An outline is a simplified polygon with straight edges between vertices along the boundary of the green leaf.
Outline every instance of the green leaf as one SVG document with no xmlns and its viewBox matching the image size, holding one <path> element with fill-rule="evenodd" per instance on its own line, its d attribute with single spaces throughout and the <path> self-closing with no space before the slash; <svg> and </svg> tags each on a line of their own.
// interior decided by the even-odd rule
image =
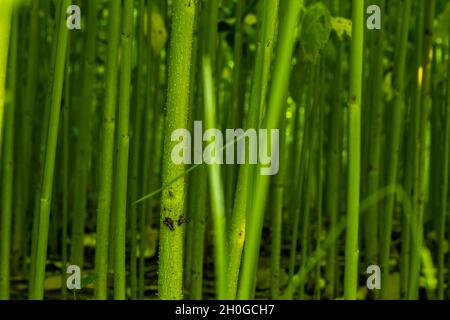
<svg viewBox="0 0 450 320">
<path fill-rule="evenodd" d="M 331 27 L 332 29 L 342 41 L 346 38 L 345 37 L 351 38 L 352 36 L 352 24 L 351 20 L 341 17 L 331 17 Z"/>
<path fill-rule="evenodd" d="M 311 61 L 315 62 L 319 56 L 321 51 L 326 45 L 329 39 L 331 31 L 331 16 L 327 7 L 323 3 L 319 2 L 308 7 L 304 13 L 300 37 L 303 50 L 307 59 Z"/>
</svg>

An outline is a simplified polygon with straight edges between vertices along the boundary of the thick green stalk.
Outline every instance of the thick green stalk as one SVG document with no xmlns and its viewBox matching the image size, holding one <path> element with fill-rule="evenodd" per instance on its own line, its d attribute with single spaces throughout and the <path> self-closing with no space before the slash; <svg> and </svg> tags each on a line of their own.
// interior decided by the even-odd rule
<svg viewBox="0 0 450 320">
<path fill-rule="evenodd" d="M 11 234 L 13 211 L 14 150 L 14 131 L 15 111 L 17 107 L 16 88 L 17 71 L 18 41 L 19 32 L 18 27 L 18 14 L 16 8 L 12 18 L 12 29 L 9 64 L 9 89 L 11 92 L 11 99 L 6 102 L 7 108 L 5 114 L 5 132 L 4 155 L 3 160 L 0 156 L 0 164 L 2 164 L 2 180 L 1 188 L 2 192 L 0 196 L 1 202 L 0 233 L 0 300 L 6 300 L 10 298 L 11 238 Z"/>
<path fill-rule="evenodd" d="M 118 147 L 116 165 L 118 169 L 116 175 L 115 184 L 115 205 L 117 212 L 117 217 L 114 233 L 115 246 L 114 255 L 114 298 L 117 300 L 123 300 L 126 296 L 126 233 L 127 191 L 129 154 L 129 130 L 131 83 L 132 55 L 133 17 L 133 0 L 125 0 L 123 11 L 123 22 L 121 38 L 121 57 L 120 84 L 119 114 L 118 117 Z"/>
<path fill-rule="evenodd" d="M 279 34 L 279 39 L 277 45 L 277 52 L 269 98 L 268 111 L 265 122 L 265 128 L 269 131 L 277 127 L 285 108 L 285 101 L 291 66 L 291 62 L 295 38 L 295 31 L 300 13 L 303 6 L 303 1 L 293 0 L 286 0 L 286 16 L 282 19 Z M 255 191 L 255 197 L 251 211 L 248 217 L 252 219 L 252 224 L 246 225 L 246 231 L 245 254 L 242 263 L 242 273 L 238 291 L 238 299 L 250 299 L 253 295 L 253 282 L 257 264 L 259 253 L 265 206 L 270 178 L 269 176 L 259 175 L 256 180 Z"/>
<path fill-rule="evenodd" d="M 36 262 L 34 276 L 34 285 L 31 294 L 31 299 L 42 299 L 44 295 L 44 285 L 48 238 L 49 224 L 54 173 L 59 124 L 61 99 L 63 86 L 68 34 L 65 19 L 60 19 L 57 24 L 57 39 L 54 44 L 55 57 L 54 66 L 54 78 L 51 93 L 52 96 L 48 131 L 42 185 L 40 199 L 38 233 L 36 253 Z M 60 7 L 60 18 L 65 17 L 65 13 L 70 1 L 68 0 L 63 0 Z"/>
<path fill-rule="evenodd" d="M 401 35 L 400 40 L 399 49 L 397 52 L 395 67 L 396 80 L 394 84 L 396 95 L 394 106 L 392 124 L 389 154 L 388 168 L 386 185 L 390 185 L 395 184 L 397 177 L 401 140 L 403 129 L 403 118 L 405 102 L 405 78 L 406 58 L 408 41 L 409 21 L 411 2 L 410 0 L 407 0 L 403 9 L 403 16 L 401 22 L 401 27 L 399 31 Z M 389 274 L 389 262 L 393 216 L 394 212 L 395 196 L 388 196 L 383 218 L 383 228 L 381 228 L 381 238 L 380 255 L 381 253 L 380 266 L 382 271 L 381 284 L 382 288 L 381 295 L 383 299 L 387 297 L 387 293 Z"/>
<path fill-rule="evenodd" d="M 173 3 L 172 26 L 168 66 L 168 87 L 167 110 L 163 159 L 163 185 L 165 185 L 184 172 L 186 166 L 173 163 L 171 158 L 172 148 L 176 145 L 176 141 L 171 141 L 171 135 L 174 130 L 187 127 L 189 104 L 189 92 L 190 70 L 194 24 L 196 9 L 196 2 L 191 0 L 181 0 Z M 159 271 L 158 284 L 159 299 L 182 299 L 183 272 L 183 250 L 184 224 L 178 225 L 177 221 L 185 214 L 185 179 L 181 178 L 163 191 L 161 202 L 160 229 Z M 169 227 L 172 221 L 173 228 Z"/>
<path fill-rule="evenodd" d="M 109 233 L 111 202 L 113 161 L 115 122 L 116 94 L 119 43 L 121 4 L 121 0 L 111 0 L 109 4 L 110 5 L 109 16 L 110 21 L 108 31 L 109 36 L 108 51 L 106 70 L 106 89 L 102 123 L 102 137 L 100 171 L 100 186 L 97 213 L 96 247 L 95 266 L 97 278 L 95 295 L 96 299 L 107 299 L 107 293 L 108 252 L 109 244 Z"/>
<path fill-rule="evenodd" d="M 361 120 L 362 82 L 363 53 L 364 37 L 364 0 L 353 0 L 352 5 L 352 20 L 353 24 L 352 33 L 350 72 L 350 101 L 348 106 L 349 120 L 349 140 L 348 151 L 349 155 L 348 170 L 348 187 L 347 210 L 347 230 L 346 235 L 345 258 L 344 293 L 345 299 L 352 300 L 356 299 L 358 272 L 358 258 L 359 254 L 358 245 L 359 219 L 359 200 L 360 184 Z"/>
</svg>

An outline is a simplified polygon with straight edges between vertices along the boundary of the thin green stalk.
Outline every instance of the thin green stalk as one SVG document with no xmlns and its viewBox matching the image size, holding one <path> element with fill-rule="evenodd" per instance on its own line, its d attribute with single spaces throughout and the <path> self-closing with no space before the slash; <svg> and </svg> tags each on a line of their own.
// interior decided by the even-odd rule
<svg viewBox="0 0 450 320">
<path fill-rule="evenodd" d="M 417 209 L 418 205 L 419 171 L 419 165 L 420 147 L 418 144 L 420 141 L 420 130 L 421 112 L 420 108 L 423 83 L 423 53 L 424 27 L 424 1 L 417 1 L 415 11 L 417 12 L 416 19 L 416 40 L 414 45 L 415 49 L 415 55 L 414 68 L 417 73 L 417 77 L 413 83 L 412 90 L 414 93 L 411 100 L 410 125 L 410 134 L 414 139 L 410 139 L 409 152 L 410 162 L 408 163 L 410 180 L 408 180 L 408 191 L 413 198 L 413 213 L 410 220 L 411 228 L 405 234 L 410 231 L 416 231 L 419 218 Z M 409 289 L 411 286 L 410 282 L 412 267 L 411 263 L 414 253 L 413 247 L 416 245 L 416 239 L 409 235 L 408 242 L 404 242 L 403 245 L 409 245 L 409 249 L 402 250 L 403 256 L 403 262 L 401 272 L 402 277 L 401 280 L 403 297 L 407 298 Z M 404 227 L 408 222 L 404 220 Z"/>
<path fill-rule="evenodd" d="M 349 110 L 349 139 L 348 186 L 347 211 L 347 227 L 345 253 L 344 297 L 348 300 L 355 300 L 356 296 L 358 281 L 358 258 L 359 254 L 358 245 L 359 219 L 360 167 L 361 137 L 361 117 L 362 83 L 363 52 L 364 38 L 364 0 L 352 0 L 352 34 L 350 72 L 350 101 L 348 106 Z"/>
<path fill-rule="evenodd" d="M 22 122 L 20 131 L 21 133 L 19 139 L 21 146 L 18 151 L 17 170 L 17 189 L 15 201 L 16 222 L 13 237 L 13 249 L 14 255 L 12 263 L 14 269 L 26 270 L 26 263 L 22 263 L 26 260 L 26 243 L 25 239 L 26 231 L 26 214 L 30 208 L 30 193 L 33 182 L 31 171 L 32 148 L 34 104 L 36 100 L 37 88 L 37 79 L 39 38 L 39 1 L 34 1 L 31 8 L 29 26 L 29 45 L 27 53 L 26 85 L 22 107 L 22 113 L 20 118 Z"/>
<path fill-rule="evenodd" d="M 405 78 L 406 58 L 408 41 L 409 23 L 411 4 L 411 0 L 406 0 L 403 10 L 403 15 L 401 23 L 401 27 L 399 31 L 401 35 L 398 53 L 396 57 L 395 69 L 396 79 L 394 86 L 396 92 L 396 96 L 394 105 L 392 127 L 391 133 L 392 137 L 390 143 L 388 168 L 386 185 L 390 185 L 395 183 L 397 179 L 398 166 L 399 160 L 401 139 L 403 130 L 403 124 L 405 100 Z M 380 267 L 382 271 L 381 283 L 382 289 L 381 294 L 381 298 L 386 299 L 388 291 L 387 292 L 389 277 L 389 261 L 391 241 L 392 226 L 394 210 L 395 198 L 396 197 L 392 196 L 387 198 L 386 206 L 384 210 L 383 225 L 381 229 L 381 247 L 380 245 L 381 263 Z"/>
<path fill-rule="evenodd" d="M 146 7 L 147 19 L 147 51 L 147 59 L 146 63 L 147 69 L 147 75 L 145 83 L 145 106 L 142 118 L 142 127 L 155 125 L 156 111 L 155 105 L 156 105 L 154 97 L 156 96 L 155 89 L 159 84 L 159 68 L 155 67 L 158 61 L 155 57 L 152 45 L 152 31 L 153 20 L 152 16 L 153 12 L 153 1 L 149 0 Z M 140 254 L 139 259 L 139 273 L 138 277 L 139 299 L 143 299 L 145 295 L 145 256 L 147 233 L 147 225 L 150 229 L 152 225 L 153 204 L 153 200 L 143 206 L 140 212 L 141 218 L 139 229 L 140 237 L 139 250 Z M 154 180 L 150 175 L 150 169 L 158 165 L 154 157 L 149 156 L 154 147 L 155 135 L 151 130 L 144 130 L 140 133 L 136 129 L 137 134 L 142 134 L 142 140 L 144 144 L 142 152 L 142 168 L 143 172 L 139 187 L 144 191 Z M 146 165 L 149 158 L 150 164 Z M 138 92 L 140 91 L 138 85 Z"/>
<path fill-rule="evenodd" d="M 381 85 L 373 85 L 371 93 L 371 103 L 368 107 L 368 111 L 372 116 L 368 119 L 370 122 L 370 137 L 369 135 L 370 146 L 368 158 L 368 180 L 367 195 L 371 195 L 379 189 L 380 181 L 380 168 L 381 152 L 383 121 L 383 97 Z M 366 262 L 370 264 L 376 264 L 378 260 L 378 248 L 379 244 L 378 235 L 378 214 L 379 208 L 377 203 L 369 209 L 365 222 L 366 236 L 365 240 L 366 250 Z M 384 68 L 382 67 L 384 55 L 384 29 L 382 26 L 381 30 L 376 30 L 372 31 L 373 43 L 371 50 L 371 59 L 370 74 L 373 74 L 373 83 L 376 84 L 382 83 Z M 385 3 L 381 0 L 377 3 L 381 8 L 381 15 L 383 16 Z"/>
<path fill-rule="evenodd" d="M 265 122 L 265 128 L 269 131 L 277 127 L 284 111 L 285 101 L 291 66 L 291 62 L 295 38 L 295 32 L 300 12 L 303 7 L 303 1 L 293 0 L 286 0 L 286 16 L 282 19 L 279 34 L 280 35 L 277 45 L 277 51 L 269 97 L 268 110 Z M 255 199 L 249 216 L 252 220 L 252 224 L 247 224 L 246 229 L 247 236 L 244 249 L 245 253 L 242 263 L 242 273 L 238 291 L 238 299 L 248 299 L 252 297 L 253 293 L 253 284 L 259 253 L 264 215 L 265 203 L 270 179 L 269 176 L 258 175 L 255 187 Z"/>
<path fill-rule="evenodd" d="M 319 96 L 319 101 L 317 106 L 319 115 L 318 116 L 318 127 L 319 131 L 318 136 L 318 148 L 317 175 L 317 230 L 316 249 L 317 259 L 320 260 L 322 253 L 322 242 L 321 238 L 323 226 L 323 191 L 324 187 L 323 182 L 323 166 L 324 158 L 323 160 L 324 148 L 324 117 L 325 109 L 323 96 Z M 315 299 L 320 300 L 321 298 L 321 265 L 317 264 L 316 268 Z M 319 84 L 320 84 L 319 88 L 323 88 L 325 85 L 325 67 L 324 59 L 321 59 L 320 63 Z"/>
<path fill-rule="evenodd" d="M 208 166 L 208 179 L 211 190 L 211 200 L 214 235 L 215 265 L 216 291 L 216 295 L 217 299 L 225 299 L 227 296 L 227 254 L 225 230 L 226 226 L 224 197 L 221 173 L 220 163 L 217 157 L 218 150 L 216 148 L 214 158 L 210 160 L 213 163 Z M 203 70 L 203 76 L 205 107 L 205 121 L 207 129 L 214 129 L 216 124 L 216 112 L 214 88 L 214 83 L 212 75 L 211 63 L 208 56 L 204 56 L 202 60 Z"/>
<path fill-rule="evenodd" d="M 120 28 L 121 0 L 111 0 L 109 13 L 110 21 L 108 31 L 109 36 L 108 51 L 106 70 L 106 83 L 105 104 L 103 112 L 102 131 L 102 137 L 100 171 L 100 187 L 98 199 L 96 239 L 95 271 L 97 276 L 95 296 L 96 299 L 103 300 L 107 298 L 107 283 L 108 261 L 109 233 L 111 202 L 114 141 L 116 100 L 116 93 L 118 65 L 119 38 Z"/>
<path fill-rule="evenodd" d="M 76 144 L 75 167 L 74 198 L 73 199 L 74 207 L 71 244 L 71 263 L 78 265 L 83 268 L 84 254 L 84 236 L 85 228 L 87 197 L 87 190 L 89 175 L 89 166 L 91 158 L 91 127 L 92 111 L 95 98 L 94 94 L 95 80 L 96 47 L 97 25 L 97 14 L 98 0 L 90 0 L 88 3 L 87 13 L 86 36 L 83 52 L 82 79 L 82 86 L 81 90 L 82 100 L 79 113 L 77 117 L 79 122 L 79 137 Z"/>
<path fill-rule="evenodd" d="M 253 74 L 252 90 L 246 127 L 255 129 L 259 127 L 259 117 L 262 101 L 266 96 L 266 89 L 269 78 L 268 71 L 265 75 L 265 66 L 270 64 L 272 57 L 273 45 L 275 41 L 275 33 L 278 16 L 279 0 L 264 0 L 264 18 L 261 27 L 258 44 L 254 76 Z M 241 167 L 239 171 L 231 220 L 228 236 L 229 264 L 229 277 L 228 281 L 229 293 L 228 299 L 234 299 L 237 291 L 242 252 L 244 246 L 246 222 L 246 215 L 249 209 L 249 200 L 253 192 L 251 185 L 251 166 L 247 163 Z"/>
<path fill-rule="evenodd" d="M 271 208 L 272 209 L 271 220 L 271 249 L 270 264 L 271 276 L 270 295 L 273 300 L 279 298 L 281 265 L 280 267 L 282 256 L 282 230 L 283 208 L 283 204 L 285 185 L 285 171 L 284 167 L 286 160 L 284 151 L 286 147 L 286 119 L 284 116 L 281 121 L 280 146 L 280 156 L 280 172 L 272 181 L 272 188 L 274 196 Z"/>
<path fill-rule="evenodd" d="M 62 164 L 61 168 L 62 184 L 62 205 L 61 228 L 61 253 L 62 267 L 63 271 L 68 267 L 68 231 L 69 209 L 69 176 L 70 156 L 69 152 L 70 146 L 69 147 L 70 139 L 70 129 L 69 125 L 70 121 L 69 113 L 70 103 L 70 79 L 71 75 L 70 54 L 71 53 L 67 52 L 67 64 L 69 69 L 66 73 L 65 84 L 66 84 L 64 96 L 64 104 L 62 112 Z M 67 272 L 62 272 L 62 284 L 61 289 L 62 299 L 66 299 L 67 291 L 67 286 L 65 284 L 67 280 Z"/>
<path fill-rule="evenodd" d="M 343 57 L 343 45 L 339 39 L 335 68 L 335 78 L 334 83 L 336 84 L 333 91 L 333 104 L 331 108 L 331 112 L 329 118 L 329 137 L 326 173 L 327 179 L 326 196 L 326 211 L 329 218 L 330 226 L 330 231 L 337 226 L 339 214 L 339 201 L 341 174 L 342 171 L 341 166 L 342 145 L 341 138 L 343 116 L 341 95 L 342 85 L 342 76 L 343 70 L 341 60 Z M 328 280 L 328 285 L 326 288 L 326 294 L 329 299 L 334 298 L 336 294 L 337 270 L 337 264 L 338 244 L 335 243 L 330 247 L 327 258 L 326 276 Z"/>
<path fill-rule="evenodd" d="M 422 247 L 423 245 L 423 229 L 425 205 L 428 188 L 427 177 L 428 175 L 426 163 L 429 154 L 427 146 L 427 136 L 430 106 L 431 65 L 433 54 L 432 46 L 434 17 L 436 1 L 431 0 L 426 3 L 424 18 L 423 30 L 418 30 L 424 34 L 424 39 L 422 51 L 422 65 L 423 75 L 420 86 L 423 90 L 420 90 L 420 107 L 418 133 L 419 141 L 417 170 L 417 180 L 416 184 L 418 192 L 415 198 L 415 206 L 416 214 L 414 228 L 415 236 L 412 240 L 415 244 L 411 254 L 411 265 L 409 277 L 409 284 L 407 296 L 408 300 L 417 299 L 418 294 Z"/>
<path fill-rule="evenodd" d="M 145 22 L 144 15 L 146 9 L 144 0 L 139 0 L 139 11 L 137 27 L 137 53 L 138 65 L 136 85 L 136 90 L 132 100 L 136 106 L 133 111 L 132 135 L 131 142 L 129 189 L 129 198 L 135 200 L 137 196 L 140 184 L 139 172 L 140 166 L 139 158 L 141 154 L 142 121 L 145 102 L 145 88 L 146 76 L 145 72 L 147 48 L 145 44 L 144 23 Z M 130 203 L 129 202 L 130 222 L 129 234 L 130 242 L 130 283 L 131 299 L 136 299 L 138 295 L 138 284 L 137 237 L 137 223 L 138 215 L 144 217 L 142 209 Z M 140 232 L 141 236 L 145 238 L 145 222 L 141 218 L 141 222 L 144 226 L 143 231 Z"/>
<path fill-rule="evenodd" d="M 127 184 L 129 156 L 129 130 L 131 83 L 132 55 L 133 17 L 133 0 L 125 0 L 123 10 L 123 22 L 121 38 L 121 57 L 120 84 L 119 114 L 118 117 L 118 143 L 117 160 L 116 165 L 119 170 L 116 171 L 115 188 L 115 207 L 117 211 L 116 222 L 114 233 L 115 246 L 114 255 L 114 299 L 119 300 L 125 299 L 126 295 L 126 230 L 127 196 Z"/>
<path fill-rule="evenodd" d="M 315 170 L 317 166 L 318 145 L 319 134 L 318 130 L 314 130 L 319 126 L 319 112 L 320 106 L 319 102 L 320 88 L 321 88 L 319 79 L 321 70 L 319 62 L 312 66 L 313 70 L 311 77 L 310 96 L 310 113 L 309 120 L 311 124 L 309 128 L 312 131 L 310 132 L 311 140 L 308 144 L 308 149 L 303 150 L 307 153 L 306 158 L 305 187 L 306 185 L 305 202 L 302 218 L 301 231 L 301 261 L 300 269 L 304 269 L 306 266 L 306 260 L 308 253 L 310 250 L 311 234 L 310 230 L 311 220 L 311 213 L 317 196 L 317 192 L 315 185 L 317 179 L 317 175 Z M 306 281 L 301 281 L 299 297 L 302 301 L 305 297 L 305 289 Z"/>
<path fill-rule="evenodd" d="M 31 299 L 42 299 L 44 295 L 44 285 L 48 238 L 50 212 L 55 164 L 55 160 L 58 136 L 61 98 L 63 88 L 65 64 L 68 35 L 65 19 L 59 19 L 57 26 L 57 39 L 54 44 L 55 58 L 54 67 L 54 77 L 51 94 L 52 96 L 46 149 L 42 185 L 40 199 L 38 236 L 37 240 L 36 261 L 34 276 L 34 285 L 31 294 Z M 60 6 L 60 17 L 64 17 L 67 8 L 70 2 L 69 0 L 63 0 Z"/>
<path fill-rule="evenodd" d="M 171 141 L 171 135 L 174 130 L 181 128 L 187 128 L 187 122 L 189 111 L 189 94 L 190 68 L 194 25 L 197 1 L 183 0 L 173 3 L 172 26 L 168 65 L 168 87 L 167 112 L 162 170 L 163 170 L 163 186 L 185 171 L 183 165 L 178 165 L 172 162 L 171 157 L 172 149 L 177 142 Z M 182 178 L 163 191 L 161 201 L 160 230 L 159 270 L 158 285 L 159 299 L 182 299 L 183 271 L 183 254 L 184 224 L 178 225 L 177 221 L 185 214 L 185 179 Z M 169 226 L 173 223 L 173 228 Z"/>
</svg>

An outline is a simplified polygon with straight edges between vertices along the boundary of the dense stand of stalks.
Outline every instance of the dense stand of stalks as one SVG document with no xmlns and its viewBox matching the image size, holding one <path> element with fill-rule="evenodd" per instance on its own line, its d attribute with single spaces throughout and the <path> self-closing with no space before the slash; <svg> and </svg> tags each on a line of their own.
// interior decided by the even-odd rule
<svg viewBox="0 0 450 320">
<path fill-rule="evenodd" d="M 253 299 L 450 299 L 449 209 L 450 122 L 450 4 L 444 0 L 176 0 L 0 0 L 0 299 Z M 71 5 L 80 6 L 81 29 L 72 29 L 78 11 L 68 10 Z M 65 282 L 76 283 L 76 265 L 80 268 L 81 289 L 70 289 Z M 268 176 L 267 158 L 278 169 Z"/>
</svg>

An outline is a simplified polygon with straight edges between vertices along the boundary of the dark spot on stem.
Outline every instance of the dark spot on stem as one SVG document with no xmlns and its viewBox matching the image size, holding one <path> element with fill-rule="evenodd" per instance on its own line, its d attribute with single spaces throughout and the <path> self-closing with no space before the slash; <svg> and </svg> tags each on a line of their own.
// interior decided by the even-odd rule
<svg viewBox="0 0 450 320">
<path fill-rule="evenodd" d="M 172 231 L 174 231 L 174 224 L 173 220 L 169 217 L 165 217 L 163 220 L 164 225 L 165 225 Z"/>
</svg>

